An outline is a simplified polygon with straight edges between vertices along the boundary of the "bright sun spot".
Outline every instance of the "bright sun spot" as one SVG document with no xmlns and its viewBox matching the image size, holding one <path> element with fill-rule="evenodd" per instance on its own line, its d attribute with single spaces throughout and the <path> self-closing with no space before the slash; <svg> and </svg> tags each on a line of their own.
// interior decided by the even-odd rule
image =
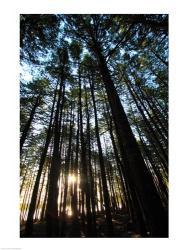
<svg viewBox="0 0 187 250">
<path fill-rule="evenodd" d="M 73 211 L 72 211 L 71 207 L 67 207 L 66 212 L 66 213 L 68 216 L 72 216 L 73 215 Z"/>
<path fill-rule="evenodd" d="M 67 214 L 69 215 L 67 216 L 72 216 L 72 210 L 69 210 Z"/>
<path fill-rule="evenodd" d="M 73 175 L 69 175 L 68 179 L 69 183 L 75 183 L 76 181 L 76 177 Z"/>
</svg>

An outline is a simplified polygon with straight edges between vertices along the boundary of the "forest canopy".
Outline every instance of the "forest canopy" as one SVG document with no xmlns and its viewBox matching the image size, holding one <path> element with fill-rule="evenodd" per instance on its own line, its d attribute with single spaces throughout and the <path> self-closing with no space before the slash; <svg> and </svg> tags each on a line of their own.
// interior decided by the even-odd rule
<svg viewBox="0 0 187 250">
<path fill-rule="evenodd" d="M 20 184 L 20 237 L 161 237 L 168 237 L 168 15 L 162 14 L 127 14 L 123 15 L 99 14 L 82 15 L 20 14 L 20 21 Z"/>
</svg>

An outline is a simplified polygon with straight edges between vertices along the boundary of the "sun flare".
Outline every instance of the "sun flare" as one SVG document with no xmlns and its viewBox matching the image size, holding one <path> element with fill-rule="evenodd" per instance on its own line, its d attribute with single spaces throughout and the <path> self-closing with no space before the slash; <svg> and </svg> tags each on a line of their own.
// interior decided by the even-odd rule
<svg viewBox="0 0 187 250">
<path fill-rule="evenodd" d="M 75 175 L 69 175 L 68 180 L 68 182 L 73 184 L 74 183 L 76 182 L 76 178 Z"/>
</svg>

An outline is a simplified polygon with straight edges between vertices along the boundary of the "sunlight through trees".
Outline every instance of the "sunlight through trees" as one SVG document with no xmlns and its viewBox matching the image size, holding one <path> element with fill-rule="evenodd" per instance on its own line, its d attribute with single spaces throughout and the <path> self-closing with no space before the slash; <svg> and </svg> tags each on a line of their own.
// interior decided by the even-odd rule
<svg viewBox="0 0 187 250">
<path fill-rule="evenodd" d="M 108 14 L 80 15 L 51 15 L 43 14 L 39 15 L 21 14 L 20 19 L 20 62 L 21 66 L 20 85 L 20 211 L 21 237 L 168 237 L 168 16 L 163 14 L 139 15 L 112 15 Z"/>
</svg>

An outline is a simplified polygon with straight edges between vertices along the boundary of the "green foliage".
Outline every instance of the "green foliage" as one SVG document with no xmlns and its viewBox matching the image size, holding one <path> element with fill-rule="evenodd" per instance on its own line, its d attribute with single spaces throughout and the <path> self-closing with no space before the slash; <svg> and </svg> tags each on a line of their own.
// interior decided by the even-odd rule
<svg viewBox="0 0 187 250">
<path fill-rule="evenodd" d="M 29 119 L 30 113 L 38 98 L 40 99 L 25 142 L 21 164 L 22 171 L 29 167 L 30 172 L 35 174 L 41 158 L 48 132 L 50 131 L 50 141 L 45 158 L 46 167 L 50 168 L 54 159 L 54 150 L 58 149 L 59 182 L 58 187 L 64 188 L 65 164 L 68 153 L 68 146 L 71 145 L 70 160 L 70 172 L 75 172 L 75 161 L 77 165 L 80 178 L 82 178 L 82 144 L 85 144 L 84 155 L 87 165 L 91 164 L 95 183 L 99 182 L 101 171 L 99 163 L 98 136 L 101 141 L 101 148 L 106 169 L 106 178 L 109 183 L 109 177 L 113 178 L 113 184 L 116 189 L 116 198 L 119 202 L 124 191 L 121 182 L 126 184 L 123 179 L 118 183 L 119 187 L 117 191 L 117 180 L 120 176 L 121 162 L 130 156 L 124 156 L 120 150 L 120 142 L 116 124 L 111 109 L 111 100 L 120 110 L 115 109 L 120 121 L 121 115 L 117 112 L 124 109 L 129 123 L 147 166 L 146 170 L 150 172 L 153 178 L 158 177 L 167 187 L 167 176 L 163 159 L 163 151 L 167 152 L 167 132 L 162 131 L 167 128 L 168 92 L 168 56 L 167 15 L 77 15 L 20 15 L 21 34 L 21 63 L 31 72 L 33 77 L 32 81 L 21 80 L 20 87 L 20 117 L 21 135 L 25 125 Z M 91 89 L 95 98 L 97 118 L 99 128 L 96 136 L 96 124 Z M 107 87 L 114 83 L 113 91 L 109 101 Z M 69 143 L 69 138 L 71 133 L 70 122 L 72 122 L 72 139 Z M 70 192 L 74 191 L 69 189 L 67 196 L 71 201 Z M 26 179 L 27 186 L 31 179 L 30 175 Z M 124 131 L 122 125 L 118 120 L 120 130 Z M 113 134 L 114 142 L 111 137 L 111 126 Z M 63 194 L 59 188 L 59 198 Z M 127 203 L 126 192 L 123 198 Z M 116 142 L 117 156 L 114 148 Z M 21 209 L 26 210 L 25 203 Z M 119 100 L 114 96 L 120 96 Z M 103 64 L 105 68 L 101 71 Z M 110 192 L 110 199 L 113 198 Z M 156 138 L 152 138 L 154 133 Z"/>
<path fill-rule="evenodd" d="M 31 92 L 32 93 L 35 95 L 41 95 L 41 96 L 46 94 L 49 88 L 49 80 L 47 79 L 37 79 L 39 80 L 35 80 L 32 82 L 28 83 L 27 87 Z"/>
<path fill-rule="evenodd" d="M 79 61 L 81 56 L 82 50 L 82 48 L 81 43 L 78 42 L 74 40 L 74 41 L 71 42 L 70 47 L 70 52 L 73 59 Z"/>
</svg>

